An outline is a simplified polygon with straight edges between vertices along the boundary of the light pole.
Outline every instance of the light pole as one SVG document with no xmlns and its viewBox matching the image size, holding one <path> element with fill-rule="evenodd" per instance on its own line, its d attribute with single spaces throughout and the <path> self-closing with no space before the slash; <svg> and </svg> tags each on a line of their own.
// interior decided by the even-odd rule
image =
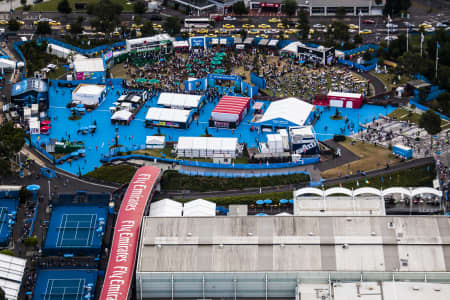
<svg viewBox="0 0 450 300">
<path fill-rule="evenodd" d="M 358 31 L 358 35 L 362 34 L 361 33 L 361 20 L 362 12 L 360 9 L 358 16 L 359 17 L 358 20 L 359 18 Z"/>
</svg>

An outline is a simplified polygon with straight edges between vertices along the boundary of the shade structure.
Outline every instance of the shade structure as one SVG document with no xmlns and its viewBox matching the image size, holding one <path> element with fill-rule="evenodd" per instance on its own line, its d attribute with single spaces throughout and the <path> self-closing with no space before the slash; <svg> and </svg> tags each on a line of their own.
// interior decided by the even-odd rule
<svg viewBox="0 0 450 300">
<path fill-rule="evenodd" d="M 286 204 L 290 202 L 286 199 L 281 199 L 279 202 L 282 204 Z"/>
<path fill-rule="evenodd" d="M 256 203 L 258 205 L 263 205 L 264 204 L 264 200 L 257 200 Z"/>
<path fill-rule="evenodd" d="M 263 213 L 260 213 L 256 214 L 256 216 L 269 216 L 267 214 Z"/>
<path fill-rule="evenodd" d="M 245 97 L 227 96 L 223 96 L 220 100 L 214 109 L 211 114 L 211 118 L 213 121 L 224 122 L 233 122 L 240 123 L 250 109 L 250 98 Z"/>
<path fill-rule="evenodd" d="M 191 67 L 193 65 L 189 64 L 186 64 L 186 67 Z"/>
<path fill-rule="evenodd" d="M 291 198 L 289 201 L 289 204 L 293 204 L 294 202 L 293 198 L 292 200 Z"/>
<path fill-rule="evenodd" d="M 216 56 L 220 56 L 221 57 L 226 56 L 226 53 L 222 52 L 220 52 L 216 54 Z"/>
<path fill-rule="evenodd" d="M 186 69 L 187 71 L 191 71 L 193 69 L 191 67 L 187 67 Z"/>
<path fill-rule="evenodd" d="M 221 64 L 221 61 L 216 60 L 214 60 L 212 61 L 211 62 L 212 65 L 217 65 Z"/>
<path fill-rule="evenodd" d="M 272 200 L 270 199 L 265 199 L 264 202 L 264 204 L 272 204 Z"/>
<path fill-rule="evenodd" d="M 191 76 L 195 76 L 195 73 L 190 73 L 187 75 Z"/>
<path fill-rule="evenodd" d="M 149 82 L 147 83 L 153 84 L 161 82 L 157 79 L 151 79 L 147 81 Z"/>
<path fill-rule="evenodd" d="M 147 81 L 147 80 L 143 78 L 140 78 L 136 79 L 136 82 L 139 83 L 146 83 Z"/>
<path fill-rule="evenodd" d="M 225 73 L 225 70 L 224 69 L 217 69 L 213 72 L 217 74 L 221 74 Z"/>
<path fill-rule="evenodd" d="M 50 122 L 51 121 L 45 120 L 40 122 L 41 126 L 49 126 Z"/>
</svg>

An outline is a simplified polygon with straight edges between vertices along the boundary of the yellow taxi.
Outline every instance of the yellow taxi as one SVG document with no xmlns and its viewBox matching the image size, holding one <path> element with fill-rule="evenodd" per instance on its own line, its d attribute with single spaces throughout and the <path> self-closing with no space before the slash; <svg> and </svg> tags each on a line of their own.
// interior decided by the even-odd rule
<svg viewBox="0 0 450 300">
<path fill-rule="evenodd" d="M 372 34 L 372 30 L 368 29 L 366 29 L 359 31 L 360 36 L 361 35 L 366 34 Z"/>
<path fill-rule="evenodd" d="M 260 37 L 263 38 L 267 39 L 270 37 L 266 34 L 261 34 Z"/>
<path fill-rule="evenodd" d="M 288 28 L 290 27 L 286 25 L 286 26 L 282 23 L 278 23 L 277 26 L 277 28 L 282 29 Z"/>
<path fill-rule="evenodd" d="M 156 29 L 156 28 L 160 29 L 163 27 L 159 24 L 157 24 L 153 23 L 153 28 Z"/>
<path fill-rule="evenodd" d="M 348 27 L 350 29 L 355 29 L 355 30 L 359 29 L 359 26 L 354 24 L 349 24 Z"/>
<path fill-rule="evenodd" d="M 101 36 L 103 36 L 103 38 L 106 34 L 103 32 L 97 32 L 96 35 Z"/>
<path fill-rule="evenodd" d="M 137 25 L 139 24 L 132 24 L 132 28 L 136 29 L 137 28 L 141 28 L 145 25 L 141 24 Z"/>
<path fill-rule="evenodd" d="M 419 28 L 424 29 L 431 28 L 432 26 L 431 24 L 427 23 L 421 23 L 423 24 L 419 24 Z"/>
<path fill-rule="evenodd" d="M 288 29 L 284 32 L 287 34 L 294 34 L 298 32 L 298 30 L 296 29 Z"/>
<path fill-rule="evenodd" d="M 204 28 L 200 29 L 199 30 L 198 28 L 197 33 L 202 34 L 208 34 L 208 29 Z"/>
<path fill-rule="evenodd" d="M 242 27 L 245 29 L 251 29 L 256 27 L 252 24 L 244 24 Z"/>
<path fill-rule="evenodd" d="M 233 29 L 236 27 L 234 25 L 230 24 L 224 24 L 222 27 L 226 29 Z"/>
<path fill-rule="evenodd" d="M 212 38 L 216 38 L 218 36 L 215 34 L 207 34 L 206 37 Z"/>
<path fill-rule="evenodd" d="M 259 23 L 258 28 L 263 29 L 269 29 L 272 27 L 270 25 L 266 24 L 260 24 Z"/>
<path fill-rule="evenodd" d="M 314 32 L 314 29 L 310 29 L 309 32 L 309 34 L 314 34 L 315 30 Z"/>
<path fill-rule="evenodd" d="M 278 23 L 282 21 L 278 18 L 272 18 L 267 21 L 270 23 Z"/>
<path fill-rule="evenodd" d="M 113 31 L 113 36 L 118 37 L 120 36 L 120 32 L 116 31 L 114 33 Z"/>
<path fill-rule="evenodd" d="M 252 29 L 247 32 L 250 34 L 254 34 L 255 35 L 259 34 L 260 31 L 257 29 Z"/>
<path fill-rule="evenodd" d="M 241 38 L 241 34 L 236 34 L 231 36 L 234 38 Z"/>
<path fill-rule="evenodd" d="M 0 20 L 0 25 L 8 25 L 8 20 Z"/>
<path fill-rule="evenodd" d="M 71 30 L 71 25 L 69 24 L 68 23 L 65 27 L 65 28 L 67 31 Z"/>
<path fill-rule="evenodd" d="M 190 36 L 188 37 L 194 37 L 195 35 L 195 33 L 191 32 L 190 31 L 188 35 Z"/>
<path fill-rule="evenodd" d="M 49 21 L 49 25 L 54 26 L 59 26 L 62 24 L 58 21 Z"/>
</svg>

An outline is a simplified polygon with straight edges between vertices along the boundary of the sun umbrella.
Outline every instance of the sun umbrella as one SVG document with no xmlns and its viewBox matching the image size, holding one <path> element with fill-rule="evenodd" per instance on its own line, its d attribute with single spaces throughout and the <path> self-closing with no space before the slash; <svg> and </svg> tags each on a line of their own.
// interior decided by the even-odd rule
<svg viewBox="0 0 450 300">
<path fill-rule="evenodd" d="M 266 204 L 272 204 L 272 200 L 268 199 L 265 199 L 264 202 Z"/>
<path fill-rule="evenodd" d="M 159 83 L 160 81 L 157 79 L 152 79 L 148 80 L 148 83 L 155 84 L 155 83 Z"/>
<path fill-rule="evenodd" d="M 189 64 L 186 64 L 186 67 L 191 67 L 193 65 Z"/>
<path fill-rule="evenodd" d="M 258 205 L 263 205 L 264 204 L 264 200 L 257 200 L 256 203 Z"/>
<path fill-rule="evenodd" d="M 282 204 L 287 204 L 289 201 L 286 199 L 281 199 L 279 202 Z"/>
<path fill-rule="evenodd" d="M 290 204 L 293 204 L 294 202 L 293 198 L 292 200 L 291 198 L 289 201 Z"/>
<path fill-rule="evenodd" d="M 267 214 L 263 213 L 260 213 L 256 214 L 256 216 L 269 216 Z"/>
<path fill-rule="evenodd" d="M 212 61 L 211 64 L 216 65 L 218 65 L 222 63 L 219 61 Z"/>
<path fill-rule="evenodd" d="M 195 73 L 190 73 L 187 75 L 191 76 L 195 76 Z"/>
</svg>

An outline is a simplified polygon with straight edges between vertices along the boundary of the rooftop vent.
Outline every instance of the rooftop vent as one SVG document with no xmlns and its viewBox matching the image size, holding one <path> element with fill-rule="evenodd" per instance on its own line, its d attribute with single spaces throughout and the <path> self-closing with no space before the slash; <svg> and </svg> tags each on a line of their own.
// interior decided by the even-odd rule
<svg viewBox="0 0 450 300">
<path fill-rule="evenodd" d="M 187 236 L 191 237 L 193 235 L 191 234 L 193 233 L 189 232 L 188 231 Z"/>
<path fill-rule="evenodd" d="M 377 235 L 376 232 L 371 232 L 371 236 L 376 236 Z"/>
<path fill-rule="evenodd" d="M 254 234 L 252 232 L 248 232 L 248 236 L 252 236 Z"/>
</svg>

